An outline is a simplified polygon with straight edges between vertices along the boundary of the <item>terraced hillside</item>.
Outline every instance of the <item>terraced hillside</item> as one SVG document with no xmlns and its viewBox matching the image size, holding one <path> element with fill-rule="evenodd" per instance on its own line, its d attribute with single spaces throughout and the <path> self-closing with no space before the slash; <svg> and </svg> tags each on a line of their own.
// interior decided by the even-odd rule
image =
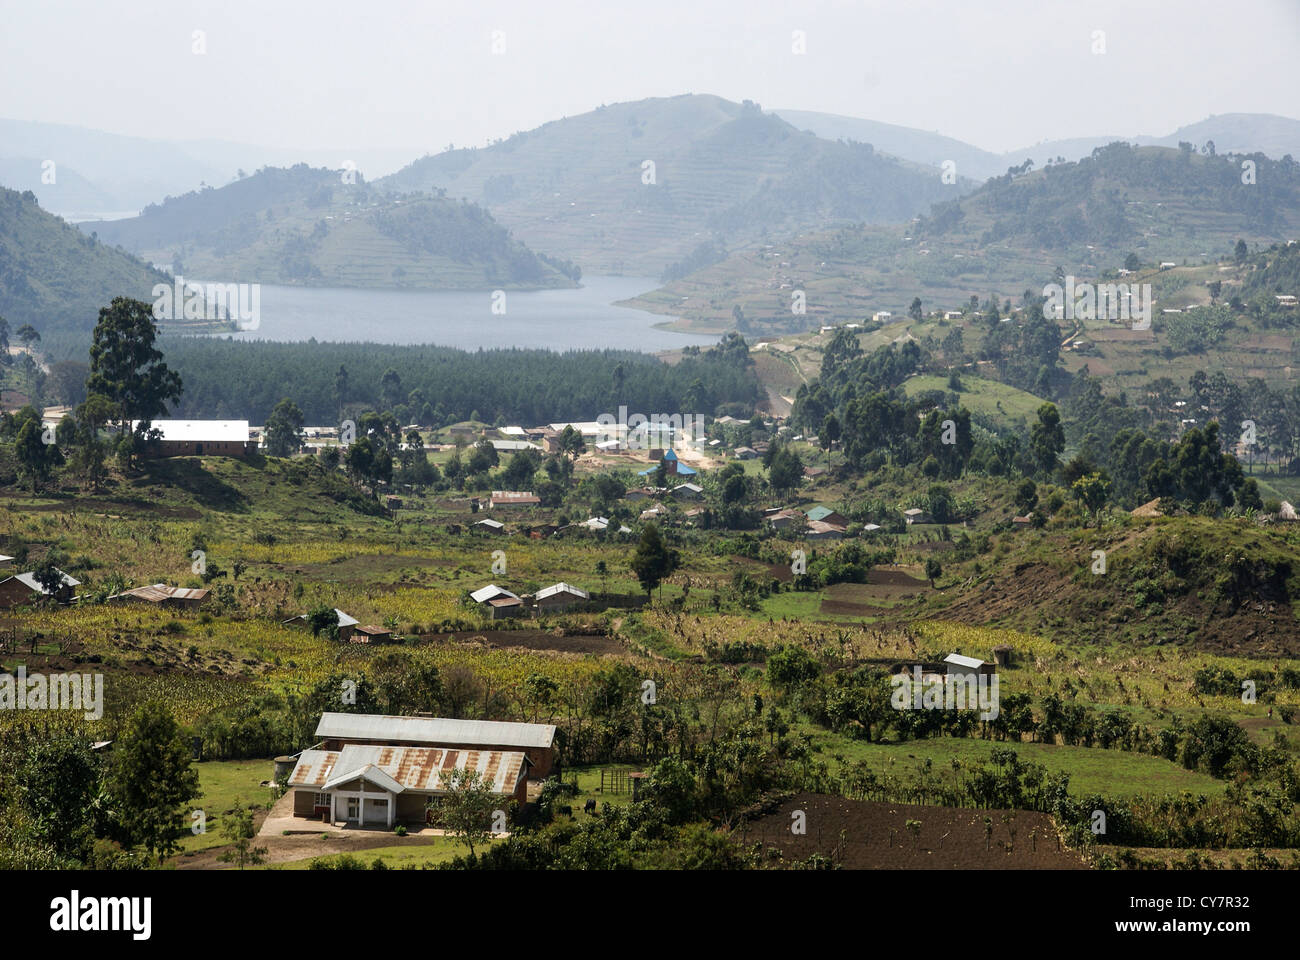
<svg viewBox="0 0 1300 960">
<path fill-rule="evenodd" d="M 1057 270 L 1087 280 L 1121 266 L 1130 252 L 1147 264 L 1205 265 L 1228 255 L 1238 239 L 1265 246 L 1300 235 L 1300 166 L 1286 158 L 1202 156 L 1188 151 L 1114 144 L 1083 160 L 996 178 L 973 193 L 938 206 L 925 218 L 892 226 L 854 225 L 743 250 L 633 301 L 636 306 L 684 318 L 684 328 L 713 332 L 737 327 L 736 307 L 755 332 L 777 334 L 814 329 L 824 324 L 862 319 L 879 310 L 902 316 L 917 295 L 931 308 L 958 309 L 973 295 L 1018 299 L 1026 288 L 1041 289 Z M 792 294 L 800 289 L 806 297 L 806 313 L 793 313 Z M 1244 160 L 1255 163 L 1255 184 L 1242 183 Z M 1164 276 L 1155 296 L 1175 292 Z"/>
<path fill-rule="evenodd" d="M 422 159 L 376 183 L 381 187 L 400 191 L 444 189 L 450 194 L 484 204 L 527 244 L 579 262 L 588 273 L 657 273 L 718 233 L 732 249 L 772 236 L 844 223 L 897 221 L 924 212 L 933 204 L 975 184 L 944 185 L 935 171 L 880 155 L 867 145 L 830 142 L 802 132 L 751 103 L 738 104 L 713 96 L 688 95 L 604 106 L 581 116 L 556 121 L 485 148 L 452 150 Z"/>
</svg>

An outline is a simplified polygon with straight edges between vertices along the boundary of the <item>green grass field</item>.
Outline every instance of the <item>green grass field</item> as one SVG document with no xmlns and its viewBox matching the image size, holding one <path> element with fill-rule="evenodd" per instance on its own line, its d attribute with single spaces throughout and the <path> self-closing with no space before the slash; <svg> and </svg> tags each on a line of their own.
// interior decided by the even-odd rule
<svg viewBox="0 0 1300 960">
<path fill-rule="evenodd" d="M 220 833 L 221 814 L 233 807 L 237 800 L 246 805 L 251 802 L 266 804 L 273 802 L 271 791 L 260 785 L 261 781 L 271 779 L 273 772 L 273 761 L 268 760 L 207 761 L 193 764 L 199 775 L 201 795 L 190 803 L 190 810 L 203 810 L 205 817 L 205 832 L 199 834 L 187 833 L 181 841 L 181 854 L 225 845 L 227 841 Z"/>
<path fill-rule="evenodd" d="M 365 849 L 346 854 L 337 854 L 314 858 L 307 858 L 276 864 L 268 864 L 248 869 L 281 870 L 293 871 L 310 869 L 313 861 L 335 862 L 345 855 L 355 858 L 368 867 L 376 860 L 380 860 L 390 869 L 414 868 L 418 869 L 426 865 L 433 866 L 467 853 L 467 848 L 452 837 L 435 837 L 415 843 Z"/>
<path fill-rule="evenodd" d="M 1021 426 L 1033 422 L 1037 411 L 1044 401 L 1035 395 L 1006 384 L 972 376 L 961 376 L 962 388 L 958 393 L 961 404 L 974 413 L 981 414 L 996 422 L 1010 426 Z M 923 375 L 912 377 L 904 383 L 904 390 L 910 398 L 925 391 L 937 390 L 945 393 L 949 392 L 948 379 L 942 376 Z"/>
<path fill-rule="evenodd" d="M 1070 774 L 1070 793 L 1076 796 L 1098 793 L 1110 796 L 1175 794 L 1187 791 L 1212 797 L 1223 795 L 1227 783 L 1154 756 L 1117 750 L 1032 743 L 1002 743 L 971 738 L 940 738 L 892 743 L 871 743 L 848 740 L 820 730 L 813 733 L 813 744 L 821 748 L 822 754 L 843 758 L 837 764 L 865 760 L 878 772 L 910 773 L 919 770 L 928 758 L 937 770 L 949 770 L 954 757 L 966 765 L 989 759 L 993 749 L 1011 747 L 1022 761 L 1041 763 L 1052 773 L 1064 772 Z"/>
</svg>

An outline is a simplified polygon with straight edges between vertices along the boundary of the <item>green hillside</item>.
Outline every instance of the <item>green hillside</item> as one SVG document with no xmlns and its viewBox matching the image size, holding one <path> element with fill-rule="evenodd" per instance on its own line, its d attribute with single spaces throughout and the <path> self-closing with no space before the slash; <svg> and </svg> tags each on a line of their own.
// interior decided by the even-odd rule
<svg viewBox="0 0 1300 960">
<path fill-rule="evenodd" d="M 750 102 L 738 104 L 713 96 L 690 95 L 603 106 L 582 116 L 555 121 L 482 149 L 455 149 L 424 158 L 377 183 L 400 191 L 440 189 L 485 205 L 526 243 L 576 261 L 589 272 L 656 274 L 685 257 L 703 241 L 720 234 L 731 249 L 806 229 L 823 229 L 835 223 L 886 222 L 909 218 L 975 184 L 944 185 L 935 170 L 883 156 L 867 145 L 831 142 L 801 131 Z M 652 162 L 654 183 L 648 181 Z"/>
<path fill-rule="evenodd" d="M 737 306 L 754 334 L 784 334 L 814 329 L 824 324 L 857 320 L 883 310 L 900 317 L 918 295 L 928 308 L 958 309 L 973 296 L 1018 299 L 1027 288 L 1040 289 L 1057 270 L 1088 280 L 1121 266 L 1130 252 L 1146 264 L 1206 265 L 1230 254 L 1237 238 L 1265 245 L 1300 235 L 1300 164 L 1254 155 L 1256 183 L 1241 183 L 1243 157 L 1204 156 L 1184 150 L 1114 144 L 1083 160 L 995 178 L 974 193 L 936 206 L 930 216 L 895 226 L 853 225 L 739 252 L 633 301 L 636 306 L 685 318 L 682 326 L 703 332 L 735 328 Z M 1157 300 L 1203 278 L 1169 273 L 1154 282 Z M 806 313 L 792 312 L 793 291 L 805 292 Z"/>
<path fill-rule="evenodd" d="M 150 301 L 153 285 L 170 279 L 124 251 L 111 247 L 39 208 L 34 195 L 0 188 L 0 314 L 15 328 L 28 322 L 47 335 L 52 332 L 87 332 L 93 328 L 99 309 L 116 296 L 127 295 Z"/>
<path fill-rule="evenodd" d="M 363 182 L 347 183 L 339 172 L 299 165 L 288 169 L 268 168 L 219 189 L 207 188 L 146 208 L 139 217 L 94 225 L 102 236 L 156 262 L 170 263 L 176 272 L 198 279 L 328 286 L 446 289 L 536 288 L 573 285 L 578 274 L 569 265 L 549 262 L 517 241 L 481 207 L 437 196 L 386 196 Z"/>
</svg>

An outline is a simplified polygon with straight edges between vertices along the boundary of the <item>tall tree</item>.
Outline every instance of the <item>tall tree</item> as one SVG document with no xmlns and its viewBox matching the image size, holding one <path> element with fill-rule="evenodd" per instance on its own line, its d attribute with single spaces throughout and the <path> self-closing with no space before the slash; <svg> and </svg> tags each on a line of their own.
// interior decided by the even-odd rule
<svg viewBox="0 0 1300 960">
<path fill-rule="evenodd" d="M 648 522 L 643 530 L 636 552 L 630 565 L 648 596 L 669 576 L 676 570 L 680 563 L 680 554 L 666 544 L 656 524 Z"/>
<path fill-rule="evenodd" d="M 126 429 L 131 421 L 139 421 L 137 433 L 141 438 L 147 433 L 151 420 L 167 412 L 168 404 L 178 401 L 182 393 L 181 377 L 163 362 L 163 355 L 155 346 L 157 331 L 150 304 L 119 296 L 100 311 L 90 350 L 90 373 L 86 385 L 88 395 L 100 394 L 115 405 Z"/>
<path fill-rule="evenodd" d="M 160 863 L 178 848 L 178 842 L 186 829 L 182 806 L 199 794 L 198 775 L 192 766 L 189 748 L 175 720 L 165 706 L 152 700 L 140 706 L 129 720 L 126 729 L 114 746 L 111 790 L 118 822 L 124 835 L 132 845 L 141 846 Z"/>
<path fill-rule="evenodd" d="M 492 791 L 491 786 L 477 769 L 456 768 L 443 771 L 438 775 L 443 792 L 430 806 L 434 819 L 468 847 L 471 860 L 475 858 L 475 845 L 483 846 L 491 839 L 496 806 L 501 801 Z"/>
<path fill-rule="evenodd" d="M 267 419 L 265 431 L 267 450 L 271 456 L 282 457 L 291 456 L 299 451 L 302 445 L 302 431 L 304 423 L 304 416 L 300 408 L 290 399 L 286 397 L 279 401 Z"/>
<path fill-rule="evenodd" d="M 1043 403 L 1037 411 L 1038 422 L 1032 426 L 1030 436 L 1030 446 L 1037 465 L 1040 471 L 1049 475 L 1056 469 L 1059 455 L 1065 444 L 1064 434 L 1057 407 L 1051 403 Z"/>
</svg>

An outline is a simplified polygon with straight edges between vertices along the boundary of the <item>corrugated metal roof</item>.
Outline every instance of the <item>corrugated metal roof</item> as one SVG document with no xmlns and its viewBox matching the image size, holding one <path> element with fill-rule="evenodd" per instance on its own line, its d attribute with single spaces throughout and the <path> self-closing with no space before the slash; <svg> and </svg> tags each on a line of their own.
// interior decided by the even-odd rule
<svg viewBox="0 0 1300 960">
<path fill-rule="evenodd" d="M 233 442 L 247 443 L 249 437 L 249 420 L 152 420 L 150 428 L 159 430 L 164 441 Z M 140 421 L 132 421 L 132 429 L 138 427 Z"/>
<path fill-rule="evenodd" d="M 315 732 L 316 739 L 366 739 L 415 743 L 460 744 L 467 746 L 499 745 L 523 748 L 553 746 L 556 726 L 526 723 L 340 713 L 328 712 L 323 714 Z"/>
<path fill-rule="evenodd" d="M 489 585 L 471 593 L 471 598 L 477 603 L 487 602 L 495 598 L 502 596 L 513 598 L 517 598 L 517 595 L 494 584 Z"/>
<path fill-rule="evenodd" d="M 191 600 L 202 600 L 207 597 L 210 591 L 205 588 L 180 588 L 159 583 L 152 585 L 138 587 L 108 596 L 109 600 L 124 597 L 133 597 L 153 602 L 162 602 L 168 599 Z"/>
<path fill-rule="evenodd" d="M 10 579 L 17 579 L 34 591 L 44 594 L 50 593 L 42 587 L 36 580 L 34 572 L 26 572 L 18 575 Z M 63 585 L 71 587 L 79 586 L 80 582 L 57 568 L 55 568 L 62 578 Z"/>
<path fill-rule="evenodd" d="M 338 627 L 356 626 L 360 621 L 337 608 L 333 608 L 337 618 Z M 301 614 L 287 619 L 282 623 L 287 624 L 299 621 L 306 623 L 308 620 L 308 614 Z"/>
<path fill-rule="evenodd" d="M 587 592 L 563 582 L 561 582 L 538 591 L 534 598 L 538 601 L 560 593 L 565 592 L 575 595 L 584 599 L 589 599 L 589 595 Z"/>
<path fill-rule="evenodd" d="M 944 658 L 944 662 L 959 666 L 976 669 L 983 665 L 986 662 L 980 659 L 953 653 Z"/>
</svg>

